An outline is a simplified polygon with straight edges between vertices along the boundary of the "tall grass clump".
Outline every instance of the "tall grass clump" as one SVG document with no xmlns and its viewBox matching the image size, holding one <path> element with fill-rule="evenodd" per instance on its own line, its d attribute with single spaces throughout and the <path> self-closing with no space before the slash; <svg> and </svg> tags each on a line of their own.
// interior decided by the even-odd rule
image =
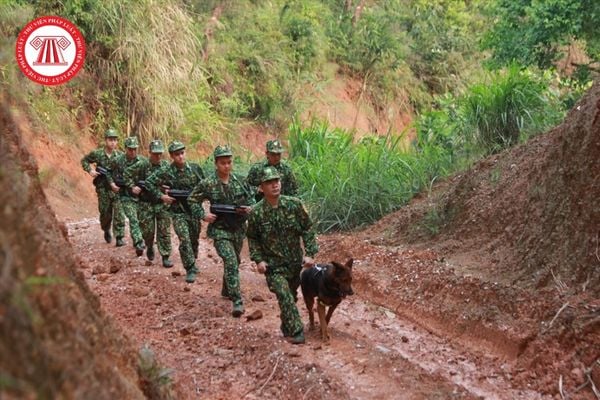
<svg viewBox="0 0 600 400">
<path fill-rule="evenodd" d="M 482 149 L 485 154 L 495 153 L 555 126 L 564 116 L 564 111 L 561 107 L 556 93 L 549 89 L 548 83 L 550 79 L 513 65 L 505 71 L 491 74 L 488 82 L 471 86 L 467 93 L 460 101 L 459 122 L 459 134 L 474 142 Z"/>
<path fill-rule="evenodd" d="M 429 185 L 432 179 L 428 165 L 431 161 L 415 153 L 403 152 L 399 145 L 402 138 L 389 135 L 384 137 L 366 137 L 355 143 L 352 133 L 336 128 L 332 129 L 324 122 L 314 122 L 309 126 L 304 128 L 296 121 L 291 124 L 289 135 L 290 158 L 301 187 L 303 198 L 308 204 L 319 231 L 323 232 L 348 229 L 371 223 L 405 204 L 413 195 Z"/>
</svg>

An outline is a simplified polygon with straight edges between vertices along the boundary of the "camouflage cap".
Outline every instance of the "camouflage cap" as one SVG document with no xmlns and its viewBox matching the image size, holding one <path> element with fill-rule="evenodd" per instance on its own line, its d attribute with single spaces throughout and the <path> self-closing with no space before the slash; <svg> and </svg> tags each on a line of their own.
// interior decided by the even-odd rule
<svg viewBox="0 0 600 400">
<path fill-rule="evenodd" d="M 280 179 L 280 175 L 277 169 L 269 166 L 264 169 L 261 178 L 261 183 L 271 180 L 278 179 Z"/>
<path fill-rule="evenodd" d="M 178 141 L 174 140 L 176 141 L 173 141 L 169 144 L 168 149 L 169 153 L 172 153 L 181 150 L 185 149 L 185 145 L 182 142 Z"/>
<path fill-rule="evenodd" d="M 282 145 L 280 141 L 278 140 L 269 140 L 266 144 L 266 148 L 267 152 L 274 153 L 282 153 L 284 150 Z"/>
<path fill-rule="evenodd" d="M 131 137 L 126 138 L 124 143 L 126 148 L 128 148 L 137 149 L 139 146 L 138 138 L 133 136 Z"/>
<path fill-rule="evenodd" d="M 230 146 L 226 145 L 220 145 L 215 148 L 215 149 L 213 153 L 214 158 L 222 157 L 227 156 L 232 156 L 233 154 Z"/>
<path fill-rule="evenodd" d="M 118 138 L 118 134 L 116 130 L 113 128 L 109 128 L 105 131 L 104 136 L 106 138 Z"/>
<path fill-rule="evenodd" d="M 150 142 L 149 149 L 150 153 L 163 153 L 165 149 L 164 148 L 162 141 L 157 139 Z"/>
</svg>

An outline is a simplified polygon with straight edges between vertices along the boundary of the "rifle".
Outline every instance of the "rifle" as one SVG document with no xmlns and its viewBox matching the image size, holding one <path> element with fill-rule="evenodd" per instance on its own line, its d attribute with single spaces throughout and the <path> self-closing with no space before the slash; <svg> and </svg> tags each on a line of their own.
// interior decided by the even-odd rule
<svg viewBox="0 0 600 400">
<path fill-rule="evenodd" d="M 100 173 L 99 174 L 95 179 L 105 179 L 112 173 L 111 169 L 102 167 L 100 166 L 96 166 L 96 172 Z M 114 179 L 114 183 L 120 188 L 122 188 L 126 187 L 126 185 L 124 179 L 120 176 L 119 176 Z"/>
<path fill-rule="evenodd" d="M 245 206 L 234 205 L 216 204 L 210 204 L 210 212 L 217 215 L 217 221 L 222 220 L 226 226 L 233 230 L 237 230 L 244 224 L 248 216 L 238 213 L 238 211 L 244 209 Z"/>
<path fill-rule="evenodd" d="M 111 171 L 110 169 L 99 166 L 96 166 L 95 170 L 99 175 L 94 178 L 93 181 L 94 186 L 98 186 L 103 183 L 106 187 L 107 185 L 108 187 L 106 177 L 110 175 Z"/>
</svg>

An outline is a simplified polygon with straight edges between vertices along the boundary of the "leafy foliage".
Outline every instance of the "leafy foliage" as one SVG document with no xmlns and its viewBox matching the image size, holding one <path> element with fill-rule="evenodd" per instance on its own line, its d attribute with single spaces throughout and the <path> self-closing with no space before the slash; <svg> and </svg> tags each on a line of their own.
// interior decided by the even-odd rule
<svg viewBox="0 0 600 400">
<path fill-rule="evenodd" d="M 485 48 L 491 49 L 494 53 L 490 64 L 497 67 L 508 64 L 515 61 L 525 66 L 536 65 L 541 68 L 550 68 L 562 54 L 568 45 L 575 39 L 583 40 L 586 53 L 594 61 L 600 60 L 600 28 L 597 22 L 600 18 L 600 3 L 595 0 L 550 0 L 544 1 L 522 0 L 497 0 L 491 11 L 495 17 L 493 27 L 486 36 L 483 43 Z"/>
</svg>

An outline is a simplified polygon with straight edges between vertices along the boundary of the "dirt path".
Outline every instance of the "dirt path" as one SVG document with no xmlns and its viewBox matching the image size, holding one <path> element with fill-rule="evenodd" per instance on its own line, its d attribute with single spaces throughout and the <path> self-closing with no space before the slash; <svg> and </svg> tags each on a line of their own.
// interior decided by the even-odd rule
<svg viewBox="0 0 600 400">
<path fill-rule="evenodd" d="M 278 309 L 275 297 L 268 290 L 263 276 L 253 272 L 247 254 L 241 266 L 242 289 L 247 313 L 240 320 L 230 317 L 230 302 L 220 297 L 222 266 L 210 242 L 202 237 L 200 252 L 201 271 L 196 282 L 190 285 L 185 283 L 180 261 L 175 250 L 175 268 L 164 270 L 156 260 L 153 265 L 143 257 L 137 258 L 131 245 L 119 249 L 103 242 L 96 220 L 87 219 L 68 224 L 69 237 L 82 259 L 82 270 L 92 290 L 99 296 L 103 308 L 141 349 L 145 343 L 155 352 L 163 365 L 171 369 L 179 399 L 215 398 L 358 399 L 545 399 L 537 392 L 513 389 L 510 384 L 510 372 L 496 356 L 467 353 L 449 337 L 439 337 L 400 317 L 391 310 L 378 306 L 359 293 L 341 304 L 331 320 L 331 345 L 322 345 L 317 332 L 307 332 L 307 345 L 294 346 L 284 341 L 279 331 Z M 257 310 L 263 313 L 262 319 L 247 321 L 244 317 Z M 302 319 L 308 320 L 303 303 L 300 299 Z M 361 258 L 359 253 L 355 260 L 360 264 Z"/>
</svg>

